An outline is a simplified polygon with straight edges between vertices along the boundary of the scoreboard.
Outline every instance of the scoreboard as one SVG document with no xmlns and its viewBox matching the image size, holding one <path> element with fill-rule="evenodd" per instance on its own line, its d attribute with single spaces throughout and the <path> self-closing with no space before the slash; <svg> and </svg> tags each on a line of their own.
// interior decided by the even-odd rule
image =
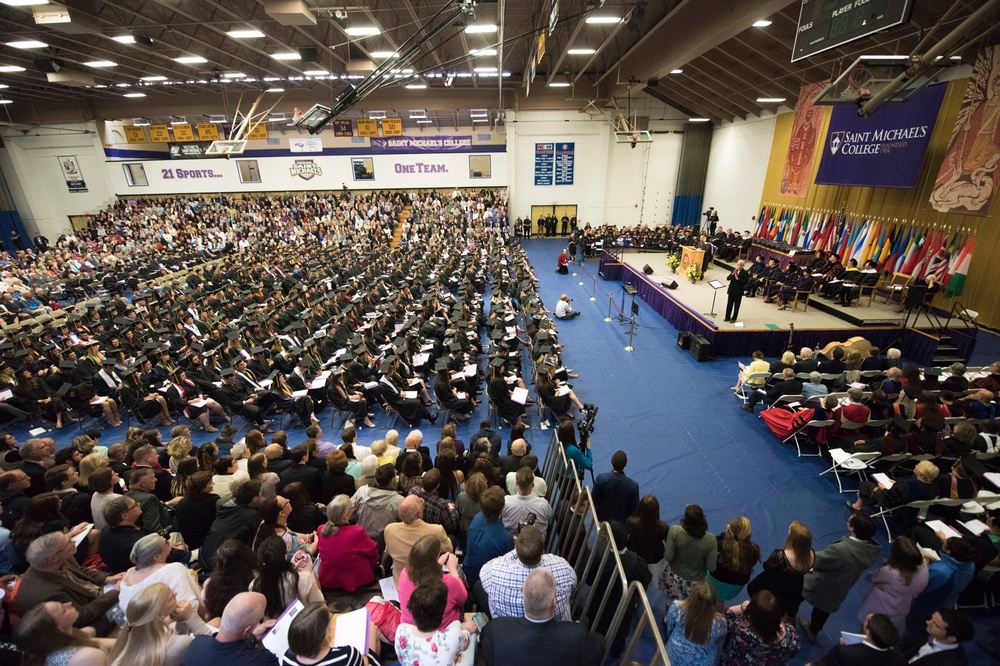
<svg viewBox="0 0 1000 666">
<path fill-rule="evenodd" d="M 794 62 L 903 23 L 908 19 L 913 0 L 802 0 L 800 15 L 791 61 Z"/>
</svg>

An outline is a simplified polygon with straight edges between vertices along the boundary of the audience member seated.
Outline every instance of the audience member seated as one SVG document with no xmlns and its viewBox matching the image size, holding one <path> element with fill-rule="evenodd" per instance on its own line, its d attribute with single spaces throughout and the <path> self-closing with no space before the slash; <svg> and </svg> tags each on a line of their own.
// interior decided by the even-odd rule
<svg viewBox="0 0 1000 666">
<path fill-rule="evenodd" d="M 432 469 L 424 474 L 420 485 L 415 486 L 409 491 L 409 495 L 414 495 L 423 500 L 423 517 L 428 523 L 442 526 L 446 533 L 450 535 L 456 534 L 459 526 L 459 519 L 456 505 L 439 495 L 439 489 L 442 484 L 442 475 L 439 469 Z"/>
<path fill-rule="evenodd" d="M 770 373 L 770 364 L 764 359 L 764 355 L 762 351 L 755 351 L 752 355 L 752 363 L 748 366 L 744 366 L 741 361 L 736 385 L 730 388 L 734 391 L 739 391 L 741 387 L 745 384 L 751 389 L 756 389 L 763 388 L 766 383 L 766 379 L 762 378 L 755 378 L 751 381 L 750 376 L 755 374 L 766 373 Z"/>
<path fill-rule="evenodd" d="M 547 569 L 541 567 L 533 570 L 526 578 L 521 589 L 523 600 L 523 615 L 493 618 L 483 629 L 478 649 L 481 658 L 487 666 L 502 666 L 508 664 L 519 664 L 525 666 L 596 666 L 602 662 L 606 640 L 599 634 L 589 630 L 581 623 L 557 619 L 555 611 L 558 605 L 558 588 L 556 580 Z"/>
<path fill-rule="evenodd" d="M 809 372 L 809 379 L 808 383 L 804 383 L 802 389 L 802 394 L 807 401 L 811 398 L 823 396 L 829 394 L 829 388 L 822 383 L 822 375 L 817 371 Z"/>
<path fill-rule="evenodd" d="M 499 487 L 493 486 L 483 491 L 480 501 L 481 510 L 473 519 L 469 527 L 463 569 L 470 585 L 474 585 L 479 580 L 480 570 L 486 562 L 511 551 L 514 547 L 514 540 L 502 523 L 501 517 L 505 501 L 504 493 Z"/>
<path fill-rule="evenodd" d="M 410 551 L 417 541 L 424 536 L 429 534 L 437 537 L 443 552 L 453 552 L 452 542 L 441 525 L 428 523 L 423 520 L 424 500 L 415 495 L 408 495 L 399 506 L 400 522 L 387 525 L 384 532 L 385 542 L 385 551 L 392 559 L 393 576 L 397 585 L 401 574 L 407 565 Z"/>
<path fill-rule="evenodd" d="M 452 553 L 441 553 L 439 540 L 430 535 L 421 538 L 414 546 L 409 556 L 407 565 L 400 577 L 399 583 L 397 587 L 402 611 L 401 622 L 413 625 L 414 619 L 408 608 L 409 600 L 416 590 L 428 585 L 443 582 L 448 590 L 447 602 L 439 628 L 443 632 L 452 622 L 461 621 L 463 607 L 468 596 L 466 588 L 459 571 L 458 558 Z"/>
<path fill-rule="evenodd" d="M 214 632 L 198 614 L 197 607 L 186 600 L 177 598 L 173 590 L 166 584 L 156 583 L 145 588 L 132 599 L 125 611 L 126 628 L 119 636 L 109 656 L 110 666 L 133 666 L 137 664 L 152 666 L 179 666 L 195 635 L 211 636 Z"/>
<path fill-rule="evenodd" d="M 227 539 L 216 551 L 213 561 L 213 573 L 202 585 L 202 595 L 204 602 L 204 614 L 211 624 L 217 627 L 226 606 L 236 595 L 249 589 L 250 585 L 257 577 L 259 564 L 256 554 L 248 545 L 235 539 Z"/>
<path fill-rule="evenodd" d="M 379 662 L 373 653 L 367 653 L 367 662 L 356 648 L 349 646 L 333 647 L 330 629 L 332 614 L 324 602 L 309 603 L 298 613 L 290 624 L 287 635 L 289 648 L 281 658 L 281 666 L 309 666 L 322 665 L 353 666 L 379 666 Z"/>
<path fill-rule="evenodd" d="M 156 486 L 156 480 L 153 470 L 148 467 L 134 469 L 129 476 L 129 489 L 125 496 L 132 498 L 140 507 L 142 524 L 146 530 L 157 532 L 171 529 L 173 525 L 173 519 L 168 510 L 161 501 L 153 492 Z"/>
<path fill-rule="evenodd" d="M 119 603 L 122 608 L 127 610 L 135 597 L 151 585 L 162 583 L 172 590 L 178 601 L 188 603 L 197 611 L 201 605 L 201 592 L 190 571 L 185 565 L 179 562 L 166 563 L 174 550 L 169 542 L 158 534 L 149 534 L 138 540 L 132 548 L 131 559 L 135 566 L 126 571 L 121 581 Z"/>
<path fill-rule="evenodd" d="M 222 615 L 218 633 L 213 636 L 196 636 L 188 648 L 181 662 L 182 666 L 218 666 L 222 664 L 239 664 L 243 666 L 278 666 L 278 659 L 258 643 L 274 624 L 274 620 L 264 620 L 267 601 L 264 595 L 256 592 L 243 592 L 235 596 L 226 606 Z M 251 636 L 257 640 L 252 645 L 247 639 Z"/>
<path fill-rule="evenodd" d="M 858 664 L 877 664 L 881 666 L 902 666 L 907 664 L 907 659 L 896 647 L 899 642 L 899 632 L 886 615 L 879 613 L 867 615 L 861 628 L 866 640 L 859 643 L 848 644 L 841 642 L 833 646 L 815 665 Z"/>
<path fill-rule="evenodd" d="M 200 471 L 191 475 L 187 481 L 184 495 L 176 505 L 174 512 L 178 530 L 182 535 L 189 548 L 196 549 L 201 547 L 215 518 L 220 497 L 213 492 L 212 473 L 205 471 Z"/>
<path fill-rule="evenodd" d="M 267 600 L 264 617 L 276 620 L 295 599 L 305 604 L 323 600 L 323 595 L 313 569 L 313 561 L 305 551 L 299 551 L 289 561 L 286 542 L 277 536 L 267 536 L 258 544 L 256 552 L 259 565 L 259 573 L 250 586 L 250 590 L 264 595 Z"/>
<path fill-rule="evenodd" d="M 80 567 L 74 559 L 76 548 L 68 534 L 54 532 L 40 537 L 33 541 L 27 550 L 26 557 L 30 566 L 21 579 L 15 605 L 17 615 L 24 616 L 29 609 L 49 601 L 72 604 L 78 614 L 72 625 L 77 628 L 93 627 L 98 636 L 106 636 L 115 625 L 104 614 L 118 603 L 119 593 L 116 588 L 102 593 L 103 585 L 116 585 L 122 574 L 113 575 Z"/>
<path fill-rule="evenodd" d="M 519 458 L 520 464 L 518 468 L 506 474 L 504 481 L 504 485 L 508 495 L 515 495 L 518 491 L 516 476 L 517 472 L 520 468 L 526 467 L 532 471 L 534 475 L 534 484 L 531 492 L 536 496 L 544 498 L 548 496 L 548 489 L 547 484 L 544 478 L 538 475 L 538 458 L 533 454 L 529 454 Z"/>
<path fill-rule="evenodd" d="M 333 589 L 353 592 L 360 587 L 373 583 L 376 579 L 379 562 L 379 550 L 377 545 L 367 533 L 363 526 L 350 524 L 354 508 L 351 498 L 345 495 L 338 495 L 332 499 L 327 508 L 327 521 L 318 535 L 319 581 L 324 589 Z"/>
<path fill-rule="evenodd" d="M 860 483 L 858 500 L 853 503 L 848 502 L 848 508 L 854 511 L 860 511 L 866 502 L 880 509 L 896 509 L 911 502 L 931 500 L 938 498 L 938 488 L 935 482 L 940 472 L 939 468 L 928 460 L 922 460 L 916 466 L 912 477 L 897 481 L 888 489 L 881 484 L 865 480 Z M 911 527 L 916 517 L 914 510 L 906 512 L 898 511 L 893 516 L 898 521 L 904 521 Z"/>
<path fill-rule="evenodd" d="M 502 522 L 510 534 L 517 535 L 522 525 L 532 524 L 536 526 L 544 536 L 552 519 L 553 513 L 547 500 L 534 494 L 533 490 L 535 478 L 533 470 L 525 465 L 516 472 L 517 494 L 505 497 L 505 504 L 502 514 Z"/>
<path fill-rule="evenodd" d="M 470 647 L 472 634 L 476 632 L 476 625 L 471 619 L 463 623 L 457 618 L 442 628 L 442 620 L 449 606 L 449 591 L 442 582 L 429 581 L 412 592 L 407 608 L 414 624 L 403 622 L 398 626 L 395 638 L 395 650 L 401 666 L 451 666 L 460 658 L 460 654 Z"/>
<path fill-rule="evenodd" d="M 795 371 L 791 368 L 786 368 L 783 372 L 782 379 L 762 393 L 763 389 L 758 388 L 751 393 L 747 403 L 741 406 L 742 410 L 752 413 L 756 404 L 762 401 L 768 405 L 773 405 L 781 397 L 787 395 L 801 395 L 803 390 L 803 385 L 801 381 L 795 378 Z"/>
<path fill-rule="evenodd" d="M 199 550 L 199 563 L 203 571 L 211 572 L 216 549 L 227 539 L 236 539 L 248 545 L 252 543 L 260 522 L 260 517 L 254 505 L 259 499 L 261 489 L 259 481 L 249 480 L 238 486 L 231 500 L 220 506 L 202 546 Z"/>
<path fill-rule="evenodd" d="M 98 551 L 104 563 L 111 572 L 120 573 L 129 569 L 134 563 L 132 556 L 135 545 L 144 537 L 157 535 L 157 533 L 138 526 L 136 522 L 141 516 L 139 505 L 130 496 L 118 496 L 105 507 L 105 520 L 107 524 L 101 533 Z M 172 547 L 167 554 L 167 562 L 186 562 L 191 558 L 186 546 L 179 544 L 176 548 Z"/>
<path fill-rule="evenodd" d="M 107 659 L 102 642 L 109 639 L 98 639 L 77 627 L 79 612 L 72 603 L 49 601 L 34 606 L 21 617 L 14 630 L 13 637 L 22 654 L 22 663 L 26 665 L 106 666 Z"/>
</svg>

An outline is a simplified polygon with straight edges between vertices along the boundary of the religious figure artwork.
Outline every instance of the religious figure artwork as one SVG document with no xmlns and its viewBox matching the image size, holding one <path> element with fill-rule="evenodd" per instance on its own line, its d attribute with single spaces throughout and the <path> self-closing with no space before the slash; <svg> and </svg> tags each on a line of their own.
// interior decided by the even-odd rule
<svg viewBox="0 0 1000 666">
<path fill-rule="evenodd" d="M 930 198 L 931 207 L 938 211 L 987 216 L 996 193 L 998 169 L 1000 162 L 1000 47 L 992 46 L 983 49 L 979 54 L 957 118 L 947 153 L 943 161 Z"/>
<path fill-rule="evenodd" d="M 804 85 L 800 88 L 781 184 L 781 193 L 788 197 L 802 198 L 806 196 L 811 180 L 813 161 L 822 120 L 822 110 L 812 104 L 812 100 L 830 83 L 826 81 Z"/>
</svg>

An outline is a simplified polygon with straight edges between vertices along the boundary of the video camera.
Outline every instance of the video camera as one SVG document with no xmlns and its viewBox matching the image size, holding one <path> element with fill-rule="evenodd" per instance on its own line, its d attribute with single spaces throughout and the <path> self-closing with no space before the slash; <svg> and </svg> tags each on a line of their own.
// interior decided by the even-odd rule
<svg viewBox="0 0 1000 666">
<path fill-rule="evenodd" d="M 534 525 L 536 523 L 537 517 L 535 513 L 529 512 L 523 520 L 519 522 L 518 527 L 518 535 L 523 528 L 530 525 Z"/>
<path fill-rule="evenodd" d="M 598 409 L 593 403 L 584 403 L 583 410 L 586 415 L 577 422 L 578 434 L 579 432 L 581 449 L 588 443 L 590 434 L 593 433 L 595 428 L 594 423 Z"/>
</svg>

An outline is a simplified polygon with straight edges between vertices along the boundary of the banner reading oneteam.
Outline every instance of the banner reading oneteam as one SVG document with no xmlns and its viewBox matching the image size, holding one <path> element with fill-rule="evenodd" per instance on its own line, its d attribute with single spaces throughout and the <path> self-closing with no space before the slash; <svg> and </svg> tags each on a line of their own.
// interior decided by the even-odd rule
<svg viewBox="0 0 1000 666">
<path fill-rule="evenodd" d="M 834 107 L 828 132 L 823 148 L 822 160 L 815 180 L 816 184 L 900 188 L 914 188 L 917 182 L 946 88 L 944 84 L 930 86 L 904 103 L 888 103 L 869 118 L 858 116 L 855 104 L 839 104 Z"/>
</svg>

